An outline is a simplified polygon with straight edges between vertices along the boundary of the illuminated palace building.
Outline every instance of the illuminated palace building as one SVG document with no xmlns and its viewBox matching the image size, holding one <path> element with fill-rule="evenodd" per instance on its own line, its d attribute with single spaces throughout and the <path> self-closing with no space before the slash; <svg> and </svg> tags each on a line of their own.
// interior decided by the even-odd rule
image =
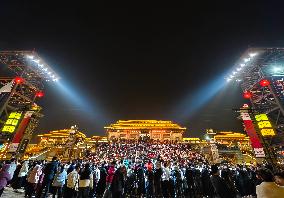
<svg viewBox="0 0 284 198">
<path fill-rule="evenodd" d="M 136 140 L 147 137 L 150 139 L 157 140 L 161 140 L 161 141 L 165 140 L 182 141 L 183 135 L 186 129 L 185 127 L 182 127 L 177 124 L 173 123 L 172 121 L 150 120 L 120 120 L 115 123 L 110 125 L 110 126 L 105 127 L 107 134 L 108 139 L 111 140 L 118 139 Z"/>
<path fill-rule="evenodd" d="M 99 136 L 93 136 L 89 138 L 83 133 L 77 130 L 71 129 L 63 129 L 61 130 L 51 131 L 47 133 L 38 135 L 39 140 L 37 144 L 30 144 L 27 149 L 25 158 L 30 159 L 43 159 L 50 158 L 56 156 L 63 160 L 68 160 L 74 158 L 79 158 L 83 157 L 87 149 L 93 152 L 95 148 L 95 144 L 98 142 L 107 142 L 107 137 Z M 1 152 L 1 147 L 0 150 Z"/>
</svg>

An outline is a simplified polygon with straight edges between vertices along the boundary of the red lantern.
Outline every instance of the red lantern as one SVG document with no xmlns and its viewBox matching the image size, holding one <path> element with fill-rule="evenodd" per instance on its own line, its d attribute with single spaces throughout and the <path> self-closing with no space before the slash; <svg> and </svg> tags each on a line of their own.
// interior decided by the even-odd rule
<svg viewBox="0 0 284 198">
<path fill-rule="evenodd" d="M 40 98 L 44 96 L 44 93 L 41 91 L 40 91 L 36 93 L 36 97 L 39 97 Z"/>
<path fill-rule="evenodd" d="M 259 82 L 260 86 L 265 87 L 271 84 L 270 83 L 267 79 L 266 79 L 264 79 Z"/>
<path fill-rule="evenodd" d="M 16 84 L 22 84 L 24 81 L 25 80 L 21 77 L 17 76 L 17 78 L 16 76 L 14 80 Z"/>
<path fill-rule="evenodd" d="M 247 91 L 243 93 L 243 97 L 247 99 L 250 99 L 252 97 L 252 93 L 249 91 Z"/>
</svg>

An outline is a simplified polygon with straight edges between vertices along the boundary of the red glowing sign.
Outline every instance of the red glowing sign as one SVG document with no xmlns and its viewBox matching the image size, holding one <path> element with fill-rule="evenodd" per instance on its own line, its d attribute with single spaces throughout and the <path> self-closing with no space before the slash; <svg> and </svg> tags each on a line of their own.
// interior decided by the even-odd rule
<svg viewBox="0 0 284 198">
<path fill-rule="evenodd" d="M 36 93 L 36 97 L 39 97 L 40 98 L 44 96 L 44 93 L 41 91 L 40 91 Z"/>
<path fill-rule="evenodd" d="M 243 93 L 243 97 L 247 99 L 250 99 L 252 97 L 252 93 L 249 91 L 247 91 Z"/>
<path fill-rule="evenodd" d="M 21 77 L 17 76 L 18 77 L 15 77 L 14 81 L 18 84 L 22 84 L 24 81 L 25 80 Z"/>
<path fill-rule="evenodd" d="M 260 86 L 265 87 L 271 84 L 270 83 L 268 80 L 264 79 L 259 82 Z"/>
</svg>

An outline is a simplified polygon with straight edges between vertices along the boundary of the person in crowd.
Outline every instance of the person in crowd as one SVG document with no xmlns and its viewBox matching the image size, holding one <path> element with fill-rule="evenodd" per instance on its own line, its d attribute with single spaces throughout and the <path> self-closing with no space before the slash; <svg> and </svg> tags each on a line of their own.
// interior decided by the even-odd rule
<svg viewBox="0 0 284 198">
<path fill-rule="evenodd" d="M 98 181 L 100 181 L 101 171 L 98 165 L 95 166 L 94 175 L 94 179 L 95 177 L 94 184 L 94 188 L 93 188 L 95 192 L 96 192 Z"/>
<path fill-rule="evenodd" d="M 112 198 L 121 198 L 123 197 L 124 181 L 124 169 L 125 167 L 122 163 L 115 171 L 111 185 L 111 190 Z"/>
<path fill-rule="evenodd" d="M 145 171 L 146 179 L 146 197 L 148 198 L 152 198 L 154 195 L 154 177 L 153 168 L 153 164 L 149 161 L 146 165 L 146 173 Z"/>
<path fill-rule="evenodd" d="M 90 190 L 92 187 L 93 189 L 93 175 L 90 166 L 89 162 L 88 164 L 87 162 L 83 168 L 80 172 L 79 187 L 79 192 L 78 197 L 80 198 L 84 198 L 89 196 Z"/>
<path fill-rule="evenodd" d="M 200 180 L 201 176 L 201 171 L 200 171 L 201 169 L 199 165 L 197 165 L 195 166 L 194 177 L 195 192 L 195 196 L 200 197 L 202 196 L 202 191 L 201 178 Z"/>
<path fill-rule="evenodd" d="M 0 172 L 0 197 L 1 197 L 5 187 L 6 187 L 8 183 L 12 178 L 12 176 L 9 171 L 11 168 L 11 164 L 7 164 L 3 165 L 3 166 Z"/>
<path fill-rule="evenodd" d="M 63 186 L 64 186 L 67 179 L 67 171 L 65 169 L 64 165 L 60 165 L 57 172 L 54 177 L 52 184 L 53 190 L 52 195 L 53 193 L 53 198 L 57 195 L 58 198 L 62 198 L 63 196 Z"/>
<path fill-rule="evenodd" d="M 138 166 L 135 169 L 136 178 L 137 190 L 137 195 L 140 196 L 144 196 L 146 194 L 146 190 L 145 177 L 144 168 L 141 163 L 142 162 L 138 162 Z M 155 178 L 154 179 L 155 181 Z"/>
<path fill-rule="evenodd" d="M 257 177 L 262 180 L 261 184 L 256 186 L 256 190 L 257 198 L 279 198 L 283 197 L 284 193 L 284 188 L 278 186 L 274 181 L 273 175 L 271 171 L 270 170 L 266 168 L 262 168 L 257 171 Z"/>
<path fill-rule="evenodd" d="M 76 165 L 74 170 L 68 174 L 67 179 L 67 183 L 64 194 L 64 198 L 76 198 L 78 194 L 79 186 L 79 174 L 81 167 L 80 169 L 80 165 Z"/>
<path fill-rule="evenodd" d="M 201 178 L 202 188 L 203 196 L 210 197 L 208 198 L 213 198 L 214 194 L 214 190 L 211 182 L 210 181 L 210 173 L 208 169 L 209 169 L 208 167 L 204 167 L 201 173 Z"/>
<path fill-rule="evenodd" d="M 75 161 L 73 159 L 69 166 L 67 170 L 67 174 L 68 174 L 74 170 L 76 165 Z"/>
<path fill-rule="evenodd" d="M 91 188 L 90 189 L 89 197 L 95 197 L 96 195 L 97 183 L 100 178 L 100 171 L 96 165 L 94 164 L 92 164 L 91 167 L 91 173 L 93 178 L 93 182 L 92 182 L 93 184 Z"/>
<path fill-rule="evenodd" d="M 18 175 L 22 166 L 22 163 L 18 163 L 15 171 L 14 172 L 12 176 L 12 180 L 9 182 L 11 185 L 11 186 L 14 190 L 16 192 L 19 190 L 16 190 L 20 188 L 19 185 Z"/>
<path fill-rule="evenodd" d="M 211 166 L 212 176 L 211 175 L 210 179 L 215 190 L 215 193 L 221 198 L 234 198 L 233 192 L 230 189 L 224 179 L 220 177 L 219 172 L 218 166 L 214 165 Z"/>
<path fill-rule="evenodd" d="M 221 171 L 221 176 L 225 181 L 230 190 L 233 194 L 232 194 L 235 198 L 237 194 L 237 188 L 236 190 L 235 184 L 233 180 L 233 176 L 231 171 L 226 167 Z M 243 193 L 246 194 L 242 196 L 242 195 L 241 193 L 242 198 L 244 196 L 248 196 L 250 195 L 249 192 L 249 185 L 243 187 L 247 189 L 243 191 L 247 193 Z M 249 184 L 249 183 L 247 179 L 247 184 Z"/>
<path fill-rule="evenodd" d="M 169 166 L 170 166 L 169 162 L 165 162 L 164 164 L 162 178 L 162 193 L 164 197 L 170 197 L 170 181 L 171 171 Z"/>
<path fill-rule="evenodd" d="M 16 158 L 12 158 L 8 163 L 10 164 L 9 171 L 8 169 L 9 174 L 13 177 L 14 173 L 17 168 L 17 159 Z"/>
<path fill-rule="evenodd" d="M 125 194 L 126 196 L 130 196 L 130 197 L 135 195 L 137 190 L 137 180 L 135 172 L 134 167 L 131 162 L 130 164 L 129 162 L 127 173 L 125 184 Z"/>
<path fill-rule="evenodd" d="M 237 188 L 240 193 L 241 197 L 248 196 L 250 195 L 250 189 L 249 176 L 247 170 L 244 168 L 238 167 L 238 171 L 236 177 L 236 184 Z"/>
<path fill-rule="evenodd" d="M 283 187 L 284 187 L 284 171 L 280 172 L 278 172 L 274 174 L 275 183 L 280 186 Z"/>
<path fill-rule="evenodd" d="M 58 167 L 58 164 L 57 157 L 53 157 L 51 162 L 47 164 L 46 165 L 44 169 L 44 176 L 42 186 L 40 192 L 41 193 L 43 198 L 46 198 L 49 192 L 50 187 L 53 180 L 54 176 L 57 171 Z"/>
<path fill-rule="evenodd" d="M 106 198 L 111 197 L 111 189 L 110 189 L 113 179 L 113 178 L 115 171 L 115 166 L 116 162 L 114 161 L 112 162 L 111 162 L 109 166 L 107 171 L 106 182 L 106 186 L 103 196 L 103 198 Z"/>
<path fill-rule="evenodd" d="M 177 197 L 182 197 L 182 181 L 181 183 L 182 178 L 181 173 L 176 163 L 175 163 L 172 168 L 171 175 L 173 180 L 174 192 L 174 196 Z"/>
<path fill-rule="evenodd" d="M 162 191 L 161 187 L 162 177 L 163 171 L 162 173 L 161 161 L 159 157 L 158 158 L 155 164 L 154 177 L 154 192 L 156 197 L 158 197 L 162 196 Z"/>
<path fill-rule="evenodd" d="M 104 193 L 106 186 L 106 180 L 107 174 L 105 166 L 105 162 L 104 164 L 103 162 L 99 169 L 99 177 L 96 178 L 98 178 L 97 180 L 97 184 L 96 193 L 97 197 L 102 197 Z"/>
<path fill-rule="evenodd" d="M 247 170 L 249 178 L 249 195 L 253 197 L 256 197 L 256 185 L 257 185 L 259 180 L 257 179 L 256 175 L 256 171 L 255 167 L 251 167 L 247 168 Z"/>
<path fill-rule="evenodd" d="M 38 182 L 37 182 L 35 191 L 36 195 L 35 197 L 38 198 L 40 198 L 42 194 L 41 195 L 42 191 L 42 186 L 44 179 L 45 175 L 43 171 L 39 177 Z M 41 165 L 42 170 L 45 166 L 46 162 L 44 161 L 39 161 L 41 162 L 37 162 L 41 164 Z"/>
<path fill-rule="evenodd" d="M 195 191 L 196 193 L 195 189 L 194 174 L 194 170 L 191 164 L 187 165 L 187 167 L 185 173 L 186 181 L 188 189 L 188 192 L 187 193 L 189 198 L 194 198 L 195 196 Z"/>
<path fill-rule="evenodd" d="M 29 169 L 29 162 L 27 161 L 23 161 L 21 165 L 19 167 L 19 172 L 15 171 L 14 176 L 16 177 L 15 182 L 12 183 L 12 186 L 15 191 L 18 192 L 18 188 L 19 189 L 24 186 L 26 179 L 27 174 Z"/>
<path fill-rule="evenodd" d="M 35 192 L 38 183 L 41 175 L 42 175 L 42 167 L 40 162 L 35 162 L 33 167 L 28 171 L 27 176 L 27 183 L 25 191 L 25 197 L 27 197 L 31 198 Z"/>
</svg>

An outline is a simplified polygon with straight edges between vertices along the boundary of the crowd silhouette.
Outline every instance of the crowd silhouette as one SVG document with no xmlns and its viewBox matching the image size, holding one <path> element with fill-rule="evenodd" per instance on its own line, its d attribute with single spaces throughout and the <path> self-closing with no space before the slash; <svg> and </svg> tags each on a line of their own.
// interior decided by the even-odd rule
<svg viewBox="0 0 284 198">
<path fill-rule="evenodd" d="M 263 197 L 280 198 L 284 196 L 284 174 L 280 168 L 276 168 L 268 164 L 256 164 L 252 165 L 236 164 L 212 164 L 206 160 L 200 152 L 192 150 L 190 144 L 186 144 L 154 141 L 149 142 L 141 141 L 129 141 L 125 142 L 98 143 L 94 153 L 88 153 L 84 159 L 73 160 L 69 162 L 60 161 L 54 156 L 51 162 L 41 161 L 19 161 L 12 159 L 3 163 L 1 167 L 0 176 L 0 193 L 2 194 L 6 186 L 10 186 L 17 192 L 24 191 L 26 197 L 44 198 L 48 196 L 70 198 L 74 197 L 87 198 L 134 198 L 138 197 L 161 198 L 187 198 L 218 197 L 223 198 L 246 197 Z"/>
</svg>

